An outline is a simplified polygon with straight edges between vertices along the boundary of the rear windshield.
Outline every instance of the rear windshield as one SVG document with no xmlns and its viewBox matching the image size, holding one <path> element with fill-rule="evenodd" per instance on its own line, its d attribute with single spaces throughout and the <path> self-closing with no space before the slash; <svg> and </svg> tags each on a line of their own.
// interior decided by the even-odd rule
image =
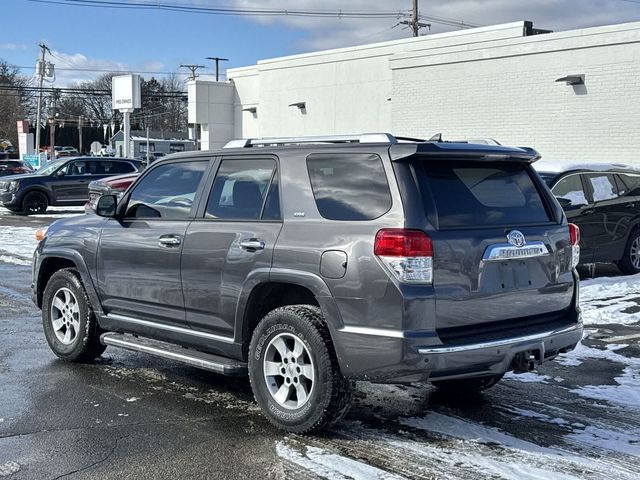
<svg viewBox="0 0 640 480">
<path fill-rule="evenodd" d="M 435 160 L 415 161 L 414 166 L 428 211 L 431 197 L 435 205 L 439 228 L 453 228 L 491 226 L 514 226 L 550 222 L 551 218 L 526 166 L 520 163 Z"/>
</svg>

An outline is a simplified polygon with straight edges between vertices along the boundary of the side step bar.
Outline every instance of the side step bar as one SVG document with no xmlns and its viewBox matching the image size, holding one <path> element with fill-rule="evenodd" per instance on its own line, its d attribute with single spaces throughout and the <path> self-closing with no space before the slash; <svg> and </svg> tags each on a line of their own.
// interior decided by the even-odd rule
<svg viewBox="0 0 640 480">
<path fill-rule="evenodd" d="M 102 344 L 122 348 L 127 350 L 145 353 L 167 359 L 173 360 L 196 367 L 229 376 L 246 376 L 248 373 L 247 363 L 220 356 L 182 347 L 178 345 L 146 338 L 112 332 L 102 334 L 100 339 Z"/>
</svg>

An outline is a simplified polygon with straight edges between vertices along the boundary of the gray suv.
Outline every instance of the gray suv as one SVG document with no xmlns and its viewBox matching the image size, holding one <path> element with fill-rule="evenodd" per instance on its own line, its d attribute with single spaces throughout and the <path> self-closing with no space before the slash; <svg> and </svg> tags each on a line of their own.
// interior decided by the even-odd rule
<svg viewBox="0 0 640 480">
<path fill-rule="evenodd" d="M 45 336 L 55 354 L 69 361 L 88 361 L 100 355 L 108 345 L 165 357 L 227 375 L 248 375 L 258 404 L 272 424 L 291 432 L 305 432 L 332 425 L 349 409 L 353 379 L 384 383 L 431 382 L 442 391 L 474 393 L 492 386 L 508 371 L 523 372 L 574 348 L 583 335 L 578 300 L 578 229 L 568 224 L 561 207 L 530 164 L 539 158 L 534 149 L 396 138 L 388 134 L 367 134 L 359 136 L 313 137 L 232 141 L 224 150 L 174 154 L 150 166 L 121 197 L 101 196 L 94 215 L 63 219 L 51 225 L 34 253 L 33 299 L 42 310 Z"/>
</svg>

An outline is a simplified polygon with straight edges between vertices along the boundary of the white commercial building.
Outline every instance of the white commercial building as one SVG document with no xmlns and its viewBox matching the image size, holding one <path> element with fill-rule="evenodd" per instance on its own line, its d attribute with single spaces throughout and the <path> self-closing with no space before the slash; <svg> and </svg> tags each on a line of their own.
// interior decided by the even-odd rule
<svg viewBox="0 0 640 480">
<path fill-rule="evenodd" d="M 504 144 L 535 146 L 546 159 L 595 161 L 640 162 L 640 22 L 552 33 L 537 33 L 528 21 L 263 60 L 252 66 L 227 70 L 229 82 L 189 81 L 189 122 L 197 125 L 202 149 L 218 148 L 232 138 L 385 132 L 424 138 L 442 131 L 444 139 L 493 138 Z"/>
</svg>

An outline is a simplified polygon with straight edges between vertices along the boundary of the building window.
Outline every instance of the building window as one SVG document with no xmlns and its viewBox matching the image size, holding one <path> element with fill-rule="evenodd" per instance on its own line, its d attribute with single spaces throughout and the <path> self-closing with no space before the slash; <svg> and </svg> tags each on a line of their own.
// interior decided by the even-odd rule
<svg viewBox="0 0 640 480">
<path fill-rule="evenodd" d="M 147 146 L 146 142 L 144 142 L 139 144 L 139 153 L 147 153 Z M 155 152 L 155 144 L 153 143 L 149 143 L 149 151 L 150 153 Z"/>
<path fill-rule="evenodd" d="M 179 152 L 184 152 L 185 150 L 185 145 L 181 143 L 171 143 L 169 149 L 170 153 Z"/>
</svg>

